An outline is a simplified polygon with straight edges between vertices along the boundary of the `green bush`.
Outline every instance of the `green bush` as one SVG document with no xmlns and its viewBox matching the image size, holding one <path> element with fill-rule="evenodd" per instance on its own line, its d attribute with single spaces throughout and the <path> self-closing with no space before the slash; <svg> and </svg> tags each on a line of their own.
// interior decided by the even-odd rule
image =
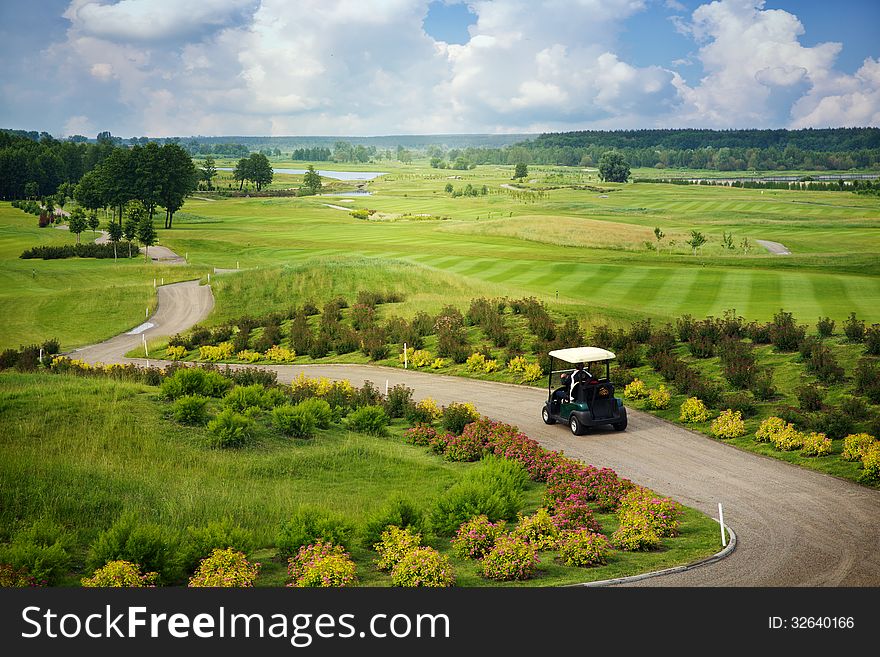
<svg viewBox="0 0 880 657">
<path fill-rule="evenodd" d="M 388 416 L 392 418 L 398 418 L 406 416 L 406 415 L 413 403 L 412 399 L 413 393 L 412 389 L 403 384 L 399 384 L 389 388 L 384 404 Z"/>
<path fill-rule="evenodd" d="M 365 523 L 362 530 L 362 543 L 364 547 L 370 548 L 381 540 L 382 533 L 391 525 L 410 530 L 414 533 L 421 533 L 425 528 L 424 510 L 411 501 L 401 496 L 394 496 L 386 502 L 382 509 L 372 515 Z"/>
<path fill-rule="evenodd" d="M 54 523 L 47 520 L 38 520 L 33 524 L 16 532 L 9 543 L 0 547 L 0 564 L 7 564 L 26 573 L 38 584 L 54 585 L 67 571 L 71 562 L 69 551 L 71 542 Z"/>
<path fill-rule="evenodd" d="M 281 389 L 277 387 L 269 387 L 263 392 L 261 406 L 265 409 L 271 409 L 290 402 L 290 397 Z"/>
<path fill-rule="evenodd" d="M 316 427 L 322 429 L 328 429 L 334 421 L 334 413 L 329 403 L 323 399 L 317 398 L 308 398 L 298 403 L 296 407 L 303 409 L 314 417 Z"/>
<path fill-rule="evenodd" d="M 419 547 L 407 553 L 396 565 L 392 571 L 392 585 L 400 587 L 446 587 L 453 586 L 455 582 L 455 576 L 449 558 L 440 554 L 436 549 L 428 547 Z"/>
<path fill-rule="evenodd" d="M 474 406 L 469 403 L 458 403 L 454 402 L 443 408 L 441 420 L 442 426 L 450 432 L 456 435 L 460 435 L 466 425 L 479 419 L 479 414 Z"/>
<path fill-rule="evenodd" d="M 389 419 L 383 407 L 379 406 L 362 406 L 351 413 L 348 417 L 348 425 L 350 429 L 360 432 L 378 436 L 382 436 L 387 435 L 387 426 L 389 423 Z"/>
<path fill-rule="evenodd" d="M 161 385 L 161 395 L 166 399 L 173 400 L 186 395 L 201 395 L 211 397 L 220 397 L 231 387 L 232 382 L 217 372 L 197 367 L 181 367 L 163 381 Z"/>
<path fill-rule="evenodd" d="M 252 409 L 263 409 L 265 406 L 264 394 L 265 390 L 263 386 L 259 384 L 253 384 L 245 386 L 237 386 L 224 395 L 222 402 L 225 407 L 233 410 L 239 413 L 245 413 Z"/>
<path fill-rule="evenodd" d="M 173 559 L 174 551 L 170 538 L 165 529 L 155 524 L 141 523 L 136 513 L 128 513 L 119 517 L 112 526 L 100 534 L 90 547 L 87 564 L 90 569 L 95 570 L 112 561 L 127 561 L 139 565 L 144 572 L 158 572 L 161 580 L 166 583 L 174 579 L 176 572 Z"/>
<path fill-rule="evenodd" d="M 283 433 L 288 436 L 298 438 L 310 438 L 314 435 L 316 424 L 314 415 L 310 413 L 307 409 L 301 407 L 301 404 L 293 405 L 287 404 L 274 408 L 272 412 L 272 420 L 274 425 Z"/>
<path fill-rule="evenodd" d="M 208 398 L 201 395 L 186 395 L 176 399 L 172 405 L 172 415 L 174 420 L 182 424 L 191 425 L 204 425 L 207 420 L 206 406 L 208 402 Z"/>
<path fill-rule="evenodd" d="M 251 552 L 255 546 L 251 532 L 235 524 L 232 519 L 227 517 L 220 521 L 210 521 L 205 527 L 188 526 L 183 534 L 178 553 L 178 563 L 182 572 L 189 573 L 194 571 L 201 560 L 208 557 L 216 549 L 232 548 L 245 553 Z"/>
<path fill-rule="evenodd" d="M 289 557 L 297 553 L 300 547 L 315 543 L 320 540 L 342 546 L 347 549 L 354 530 L 346 520 L 322 510 L 311 508 L 304 508 L 292 516 L 290 520 L 283 523 L 276 538 L 276 546 L 279 556 Z"/>
<path fill-rule="evenodd" d="M 234 411 L 230 408 L 226 408 L 207 424 L 210 437 L 210 446 L 216 448 L 238 448 L 243 447 L 250 443 L 252 439 L 253 421 L 249 418 Z"/>
</svg>

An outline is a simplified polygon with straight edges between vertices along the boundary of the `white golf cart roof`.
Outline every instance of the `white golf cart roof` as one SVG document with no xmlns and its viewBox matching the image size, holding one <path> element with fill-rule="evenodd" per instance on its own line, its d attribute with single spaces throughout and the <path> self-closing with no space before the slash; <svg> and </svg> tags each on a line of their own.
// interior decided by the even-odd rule
<svg viewBox="0 0 880 657">
<path fill-rule="evenodd" d="M 615 354 L 607 350 L 601 348 L 584 346 L 550 351 L 549 355 L 554 358 L 570 363 L 576 363 L 581 362 L 586 363 L 610 360 L 616 358 Z"/>
</svg>

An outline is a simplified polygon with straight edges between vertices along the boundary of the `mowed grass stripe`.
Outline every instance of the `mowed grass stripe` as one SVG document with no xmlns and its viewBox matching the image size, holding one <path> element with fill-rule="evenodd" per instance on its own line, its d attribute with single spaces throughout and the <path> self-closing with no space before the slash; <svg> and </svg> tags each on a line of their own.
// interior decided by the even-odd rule
<svg viewBox="0 0 880 657">
<path fill-rule="evenodd" d="M 748 317 L 767 318 L 779 308 L 779 300 L 781 296 L 781 276 L 778 272 L 762 271 L 755 272 L 751 280 L 751 287 L 745 311 Z"/>
</svg>

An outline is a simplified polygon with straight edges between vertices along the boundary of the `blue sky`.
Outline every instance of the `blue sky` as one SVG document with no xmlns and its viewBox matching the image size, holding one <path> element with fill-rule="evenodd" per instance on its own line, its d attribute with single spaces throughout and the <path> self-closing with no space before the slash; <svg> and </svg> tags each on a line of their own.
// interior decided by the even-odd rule
<svg viewBox="0 0 880 657">
<path fill-rule="evenodd" d="M 270 134 L 356 135 L 501 132 L 666 127 L 810 127 L 880 125 L 880 1 L 842 0 L 838 3 L 784 0 L 471 0 L 201 0 L 197 4 L 170 0 L 5 0 L 0 3 L 0 126 L 90 136 L 104 129 L 123 136 Z"/>
</svg>

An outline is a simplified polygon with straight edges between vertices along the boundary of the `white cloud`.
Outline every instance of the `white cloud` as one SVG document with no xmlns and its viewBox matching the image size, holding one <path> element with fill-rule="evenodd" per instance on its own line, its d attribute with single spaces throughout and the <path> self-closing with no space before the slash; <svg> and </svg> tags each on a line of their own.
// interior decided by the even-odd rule
<svg viewBox="0 0 880 657">
<path fill-rule="evenodd" d="M 114 77 L 113 68 L 111 64 L 104 62 L 101 62 L 91 65 L 90 72 L 92 76 L 100 80 L 108 80 Z"/>
<path fill-rule="evenodd" d="M 63 127 L 63 134 L 67 136 L 79 134 L 80 135 L 93 135 L 97 132 L 93 123 L 86 115 L 76 115 L 68 118 Z"/>
</svg>

